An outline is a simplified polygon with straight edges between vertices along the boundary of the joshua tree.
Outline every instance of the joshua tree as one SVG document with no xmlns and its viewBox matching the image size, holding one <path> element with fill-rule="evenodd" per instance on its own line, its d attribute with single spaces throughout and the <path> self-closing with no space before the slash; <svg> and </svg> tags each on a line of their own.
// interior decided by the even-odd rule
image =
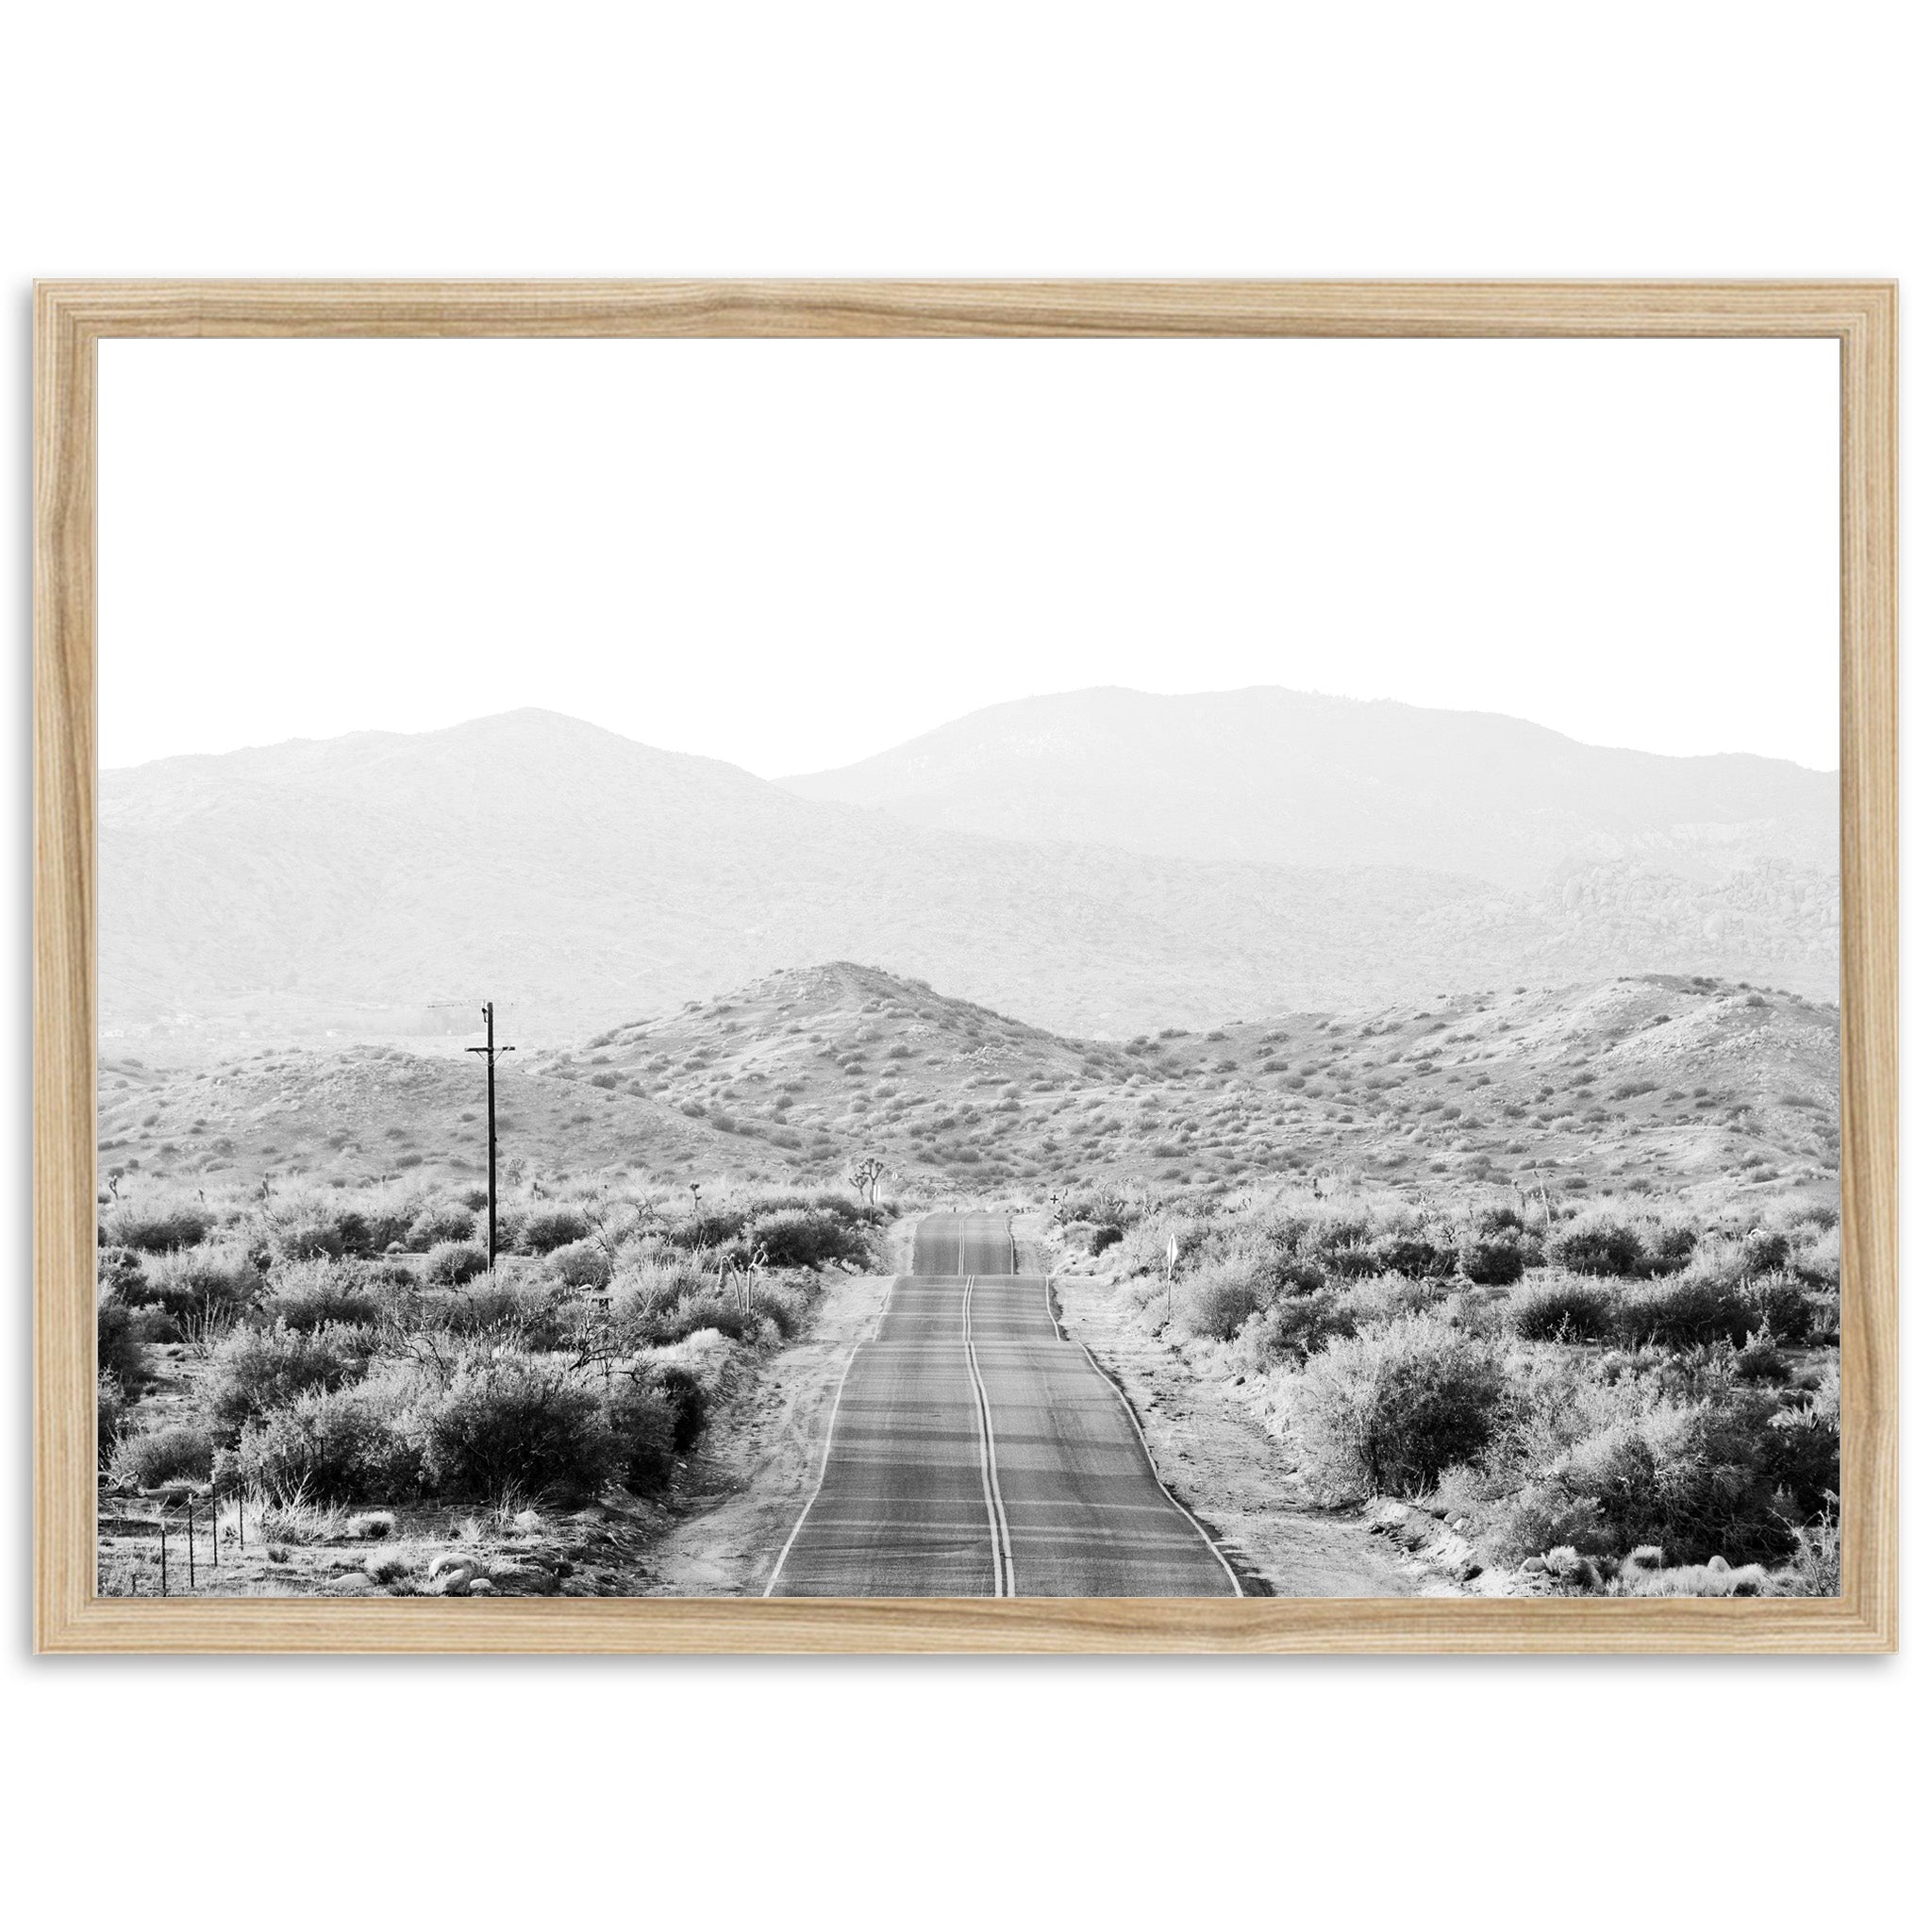
<svg viewBox="0 0 1932 1932">
<path fill-rule="evenodd" d="M 847 1176 L 847 1181 L 876 1209 L 878 1186 L 887 1174 L 886 1164 L 878 1157 L 868 1155 L 858 1160 Z"/>
</svg>

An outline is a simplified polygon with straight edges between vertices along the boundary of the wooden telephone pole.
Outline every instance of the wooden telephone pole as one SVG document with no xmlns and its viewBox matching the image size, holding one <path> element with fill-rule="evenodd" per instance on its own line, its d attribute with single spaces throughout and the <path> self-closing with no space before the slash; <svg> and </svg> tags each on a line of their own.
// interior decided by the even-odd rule
<svg viewBox="0 0 1932 1932">
<path fill-rule="evenodd" d="M 514 1046 L 498 1047 L 494 1041 L 493 1024 L 493 1002 L 486 1002 L 482 1008 L 486 1024 L 486 1045 L 465 1049 L 484 1058 L 486 1066 L 488 1173 L 487 1183 L 487 1251 L 489 1267 L 493 1272 L 497 1257 L 497 1145 L 495 1092 L 495 1067 L 498 1055 L 514 1051 Z"/>
</svg>

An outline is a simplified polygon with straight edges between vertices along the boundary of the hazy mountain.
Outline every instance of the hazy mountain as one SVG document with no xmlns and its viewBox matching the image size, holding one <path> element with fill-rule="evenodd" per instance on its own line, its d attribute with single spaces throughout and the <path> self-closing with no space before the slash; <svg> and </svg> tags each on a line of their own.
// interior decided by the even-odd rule
<svg viewBox="0 0 1932 1932">
<path fill-rule="evenodd" d="M 212 1041 L 475 1031 L 476 1002 L 493 996 L 513 1040 L 551 1044 L 780 969 L 835 957 L 868 957 L 1061 1032 L 1113 1035 L 1526 979 L 1567 980 L 1621 970 L 1719 973 L 1832 995 L 1837 980 L 1832 894 L 1765 860 L 1695 886 L 1629 858 L 1582 869 L 1527 893 L 1422 866 L 1289 866 L 1271 860 L 1148 857 L 1115 846 L 992 838 L 907 822 L 891 812 L 801 797 L 723 762 L 664 753 L 546 711 L 521 711 L 425 735 L 365 733 L 103 773 L 100 791 L 101 1008 L 107 1038 L 203 1050 Z"/>
<path fill-rule="evenodd" d="M 1835 871 L 1838 859 L 1838 777 L 1749 755 L 1675 758 L 1587 745 L 1522 720 L 1263 688 L 1168 697 L 1111 687 L 1031 698 L 985 708 L 853 766 L 778 781 L 800 796 L 875 808 L 922 825 L 1028 841 L 1074 841 L 1175 858 L 1322 867 L 1404 866 L 1529 888 L 1577 868 L 1626 860 L 1704 881 L 1766 862 L 1801 871 Z"/>
</svg>

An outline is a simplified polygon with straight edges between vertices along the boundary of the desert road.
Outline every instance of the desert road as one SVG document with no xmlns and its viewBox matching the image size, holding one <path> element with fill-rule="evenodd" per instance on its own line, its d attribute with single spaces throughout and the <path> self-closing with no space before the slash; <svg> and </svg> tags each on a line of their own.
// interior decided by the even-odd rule
<svg viewBox="0 0 1932 1932">
<path fill-rule="evenodd" d="M 1200 1525 L 1160 1484 L 1128 1404 L 1083 1348 L 1060 1334 L 1042 1275 L 1021 1275 L 1010 1224 L 998 1214 L 932 1214 L 917 1225 L 913 1274 L 896 1278 L 874 1333 L 856 1346 L 840 1387 L 817 1486 L 780 1553 L 764 1594 L 782 1596 L 1222 1596 L 1242 1594 L 1237 1576 Z"/>
</svg>

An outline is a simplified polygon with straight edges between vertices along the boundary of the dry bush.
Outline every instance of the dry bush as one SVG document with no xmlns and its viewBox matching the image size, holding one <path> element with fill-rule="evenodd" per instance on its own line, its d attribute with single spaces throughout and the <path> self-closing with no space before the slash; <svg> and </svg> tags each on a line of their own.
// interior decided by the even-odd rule
<svg viewBox="0 0 1932 1932">
<path fill-rule="evenodd" d="M 1645 1272 L 1645 1247 L 1641 1228 L 1606 1211 L 1601 1210 L 1581 1216 L 1554 1229 L 1545 1244 L 1551 1261 L 1578 1274 L 1630 1277 Z"/>
<path fill-rule="evenodd" d="M 522 1246 L 536 1254 L 546 1254 L 583 1240 L 591 1233 L 590 1219 L 581 1208 L 563 1205 L 553 1205 L 531 1209 L 522 1218 L 519 1240 Z"/>
<path fill-rule="evenodd" d="M 115 1487 L 146 1490 L 179 1481 L 206 1483 L 211 1474 L 217 1443 L 208 1429 L 192 1423 L 165 1423 L 136 1432 L 124 1432 L 117 1438 L 108 1460 L 108 1478 Z"/>
<path fill-rule="evenodd" d="M 472 1241 L 476 1229 L 476 1215 L 465 1207 L 446 1203 L 426 1208 L 417 1214 L 408 1225 L 405 1239 L 407 1247 L 426 1253 L 440 1243 L 448 1241 L 466 1242 Z"/>
<path fill-rule="evenodd" d="M 560 1284 L 569 1289 L 600 1291 L 609 1285 L 613 1274 L 612 1261 L 603 1245 L 595 1238 L 588 1238 L 550 1250 L 545 1265 Z"/>
<path fill-rule="evenodd" d="M 1321 1487 L 1337 1495 L 1415 1494 L 1428 1488 L 1446 1468 L 1474 1457 L 1491 1439 L 1503 1391 L 1503 1376 L 1494 1354 L 1433 1316 L 1405 1316 L 1372 1333 L 1335 1341 L 1312 1358 L 1291 1388 L 1291 1415 L 1309 1473 Z"/>
<path fill-rule="evenodd" d="M 147 1379 L 147 1352 L 138 1329 L 134 1312 L 111 1293 L 97 1294 L 96 1375 L 114 1382 L 125 1395 L 133 1395 Z"/>
<path fill-rule="evenodd" d="M 439 1243 L 428 1251 L 425 1267 L 425 1279 L 438 1287 L 459 1288 L 488 1271 L 488 1258 L 482 1249 L 465 1241 L 447 1241 Z"/>
<path fill-rule="evenodd" d="M 390 1299 L 376 1283 L 352 1267 L 324 1258 L 276 1263 L 271 1269 L 261 1305 L 264 1318 L 298 1330 L 313 1330 L 331 1324 L 371 1324 L 383 1318 Z"/>
<path fill-rule="evenodd" d="M 310 1389 L 242 1427 L 238 1464 L 245 1482 L 271 1497 L 325 1504 L 355 1504 L 391 1501 L 415 1491 L 422 1478 L 420 1455 L 402 1431 L 391 1392 L 358 1384 L 334 1390 Z"/>
<path fill-rule="evenodd" d="M 206 1240 L 218 1224 L 215 1214 L 204 1204 L 190 1199 L 160 1196 L 150 1199 L 113 1202 L 105 1208 L 100 1221 L 101 1246 L 121 1246 L 155 1256 L 195 1245 Z"/>
<path fill-rule="evenodd" d="M 1511 1322 L 1516 1333 L 1528 1341 L 1581 1342 L 1603 1341 L 1618 1331 L 1618 1300 L 1616 1292 L 1595 1282 L 1562 1275 L 1552 1280 L 1531 1284 L 1516 1296 L 1511 1306 Z"/>
<path fill-rule="evenodd" d="M 116 1443 L 116 1439 L 126 1414 L 127 1401 L 121 1383 L 105 1372 L 97 1375 L 96 1436 L 97 1464 L 103 1471 L 108 1467 Z"/>
<path fill-rule="evenodd" d="M 613 1466 L 618 1479 L 636 1494 L 648 1495 L 661 1489 L 671 1476 L 677 1446 L 679 1412 L 660 1381 L 642 1372 L 623 1375 L 605 1403 L 605 1418 L 612 1439 Z"/>
<path fill-rule="evenodd" d="M 1522 1278 L 1525 1271 L 1525 1255 L 1521 1241 L 1513 1232 L 1499 1231 L 1467 1237 L 1455 1251 L 1455 1262 L 1469 1281 L 1483 1286 L 1510 1286 Z"/>
<path fill-rule="evenodd" d="M 238 1242 L 221 1241 L 148 1256 L 142 1264 L 141 1287 L 121 1289 L 124 1298 L 161 1308 L 179 1331 L 214 1318 L 230 1319 L 254 1306 L 261 1295 L 262 1278 L 248 1252 Z"/>
<path fill-rule="evenodd" d="M 1187 1335 L 1222 1341 L 1232 1341 L 1250 1318 L 1268 1307 L 1273 1297 L 1272 1288 L 1253 1256 L 1229 1256 L 1208 1263 L 1193 1272 L 1177 1287 L 1174 1300 L 1175 1324 Z"/>
<path fill-rule="evenodd" d="M 617 1447 L 596 1393 L 557 1359 L 504 1353 L 472 1354 L 441 1389 L 423 1392 L 411 1408 L 408 1429 L 420 1443 L 425 1484 L 431 1492 L 447 1498 L 488 1499 L 512 1490 L 525 1496 L 593 1494 L 617 1469 Z"/>
<path fill-rule="evenodd" d="M 304 1331 L 278 1324 L 270 1328 L 240 1327 L 214 1349 L 208 1372 L 197 1391 L 197 1406 L 210 1424 L 233 1439 L 245 1424 L 287 1404 L 307 1390 L 335 1390 L 364 1376 L 375 1345 L 372 1329 L 337 1324 Z"/>
</svg>

